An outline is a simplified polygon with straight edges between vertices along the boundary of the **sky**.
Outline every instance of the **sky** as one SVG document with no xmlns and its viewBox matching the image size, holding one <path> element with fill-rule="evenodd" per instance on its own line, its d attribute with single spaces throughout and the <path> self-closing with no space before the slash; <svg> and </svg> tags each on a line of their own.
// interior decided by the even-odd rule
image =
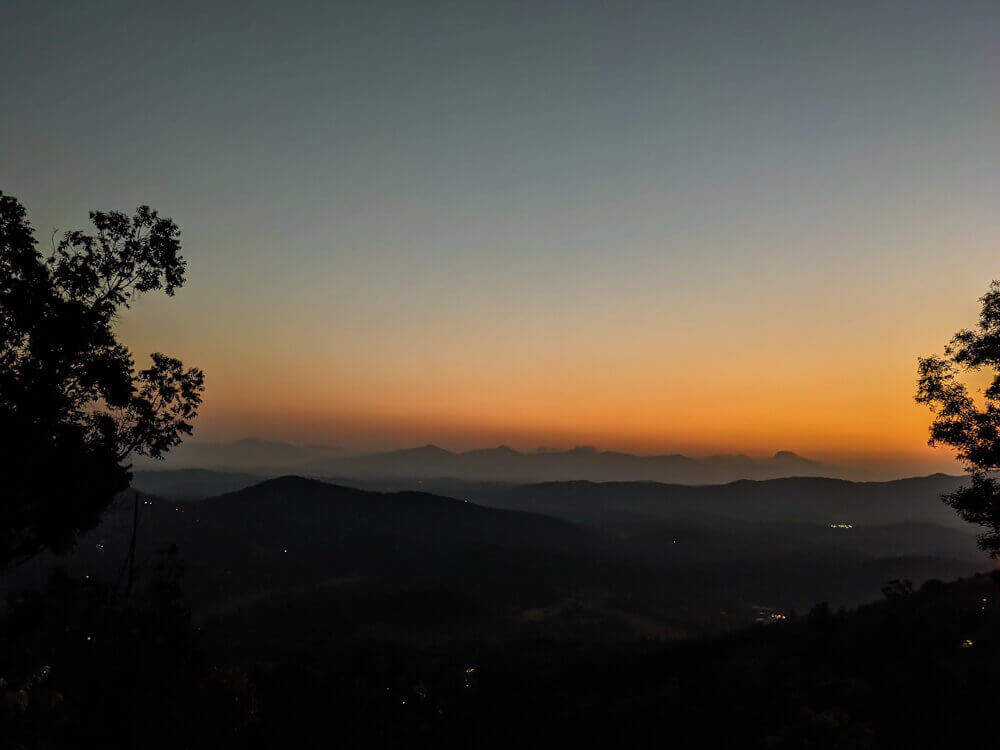
<svg viewBox="0 0 1000 750">
<path fill-rule="evenodd" d="M 914 402 L 916 357 L 938 351 L 955 331 L 976 321 L 977 299 L 1000 273 L 1000 4 L 993 2 L 397 2 L 8 2 L 0 13 L 0 189 L 24 202 L 45 248 L 53 231 L 86 227 L 87 211 L 152 206 L 181 225 L 189 281 L 175 296 L 142 298 L 120 321 L 121 335 L 138 356 L 162 350 L 206 371 L 208 389 L 195 434 L 206 441 L 250 436 L 369 449 L 435 443 L 458 449 L 506 443 L 517 447 L 589 445 L 642 452 L 769 454 L 784 448 L 821 460 L 939 469 L 953 467 L 948 452 L 925 447 L 929 414 Z"/>
</svg>

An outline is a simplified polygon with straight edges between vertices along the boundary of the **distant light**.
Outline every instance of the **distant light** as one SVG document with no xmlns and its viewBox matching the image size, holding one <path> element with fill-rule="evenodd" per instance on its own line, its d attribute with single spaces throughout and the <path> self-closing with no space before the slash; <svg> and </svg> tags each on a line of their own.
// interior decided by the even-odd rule
<svg viewBox="0 0 1000 750">
<path fill-rule="evenodd" d="M 104 544 L 102 543 L 98 543 L 95 545 L 97 550 L 103 550 L 104 548 Z"/>
<path fill-rule="evenodd" d="M 975 644 L 974 640 L 969 639 L 965 639 L 962 643 L 962 648 L 969 648 L 973 647 Z"/>
<path fill-rule="evenodd" d="M 287 553 L 289 549 L 285 548 L 283 549 L 283 553 Z"/>
</svg>

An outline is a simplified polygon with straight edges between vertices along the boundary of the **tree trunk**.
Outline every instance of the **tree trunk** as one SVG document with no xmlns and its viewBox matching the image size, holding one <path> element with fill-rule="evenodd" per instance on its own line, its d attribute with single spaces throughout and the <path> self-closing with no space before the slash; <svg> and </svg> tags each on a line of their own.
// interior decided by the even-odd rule
<svg viewBox="0 0 1000 750">
<path fill-rule="evenodd" d="M 127 559 L 127 575 L 124 599 L 127 604 L 133 586 L 134 578 L 137 536 L 140 508 L 139 501 L 140 493 L 135 490 L 131 539 Z"/>
</svg>

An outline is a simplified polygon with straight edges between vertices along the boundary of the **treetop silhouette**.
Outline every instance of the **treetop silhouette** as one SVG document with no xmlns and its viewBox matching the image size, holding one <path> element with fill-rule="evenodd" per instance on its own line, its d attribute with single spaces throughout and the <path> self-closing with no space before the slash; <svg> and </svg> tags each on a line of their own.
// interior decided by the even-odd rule
<svg viewBox="0 0 1000 750">
<path fill-rule="evenodd" d="M 970 475 L 972 483 L 942 498 L 965 520 L 986 527 L 979 539 L 979 546 L 994 557 L 1000 556 L 1000 485 L 992 474 L 1000 468 L 1000 281 L 993 281 L 987 293 L 980 298 L 981 308 L 978 325 L 973 329 L 964 329 L 955 334 L 942 355 L 919 359 L 917 402 L 928 405 L 935 414 L 930 430 L 929 446 L 951 446 Z M 979 373 L 988 375 L 989 383 L 977 397 L 961 378 Z"/>
<path fill-rule="evenodd" d="M 40 253 L 24 207 L 13 197 L 0 193 L 0 478 L 5 492 L 0 508 L 0 567 L 49 549 L 59 554 L 68 550 L 79 533 L 94 527 L 116 492 L 129 487 L 130 475 L 125 462 L 130 455 L 161 456 L 193 430 L 191 423 L 203 398 L 204 374 L 196 368 L 186 369 L 179 360 L 155 352 L 148 367 L 137 371 L 131 352 L 117 340 L 114 325 L 117 315 L 141 294 L 162 289 L 169 296 L 184 283 L 185 262 L 180 254 L 179 229 L 173 221 L 142 205 L 131 218 L 122 212 L 91 212 L 94 232 L 68 231 L 47 258 Z"/>
</svg>

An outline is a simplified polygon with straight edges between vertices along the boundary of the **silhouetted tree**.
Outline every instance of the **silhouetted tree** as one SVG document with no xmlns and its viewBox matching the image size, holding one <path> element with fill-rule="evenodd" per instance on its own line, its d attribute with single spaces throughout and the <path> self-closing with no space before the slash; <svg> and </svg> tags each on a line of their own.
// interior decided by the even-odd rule
<svg viewBox="0 0 1000 750">
<path fill-rule="evenodd" d="M 929 446 L 945 445 L 953 447 L 971 478 L 971 483 L 942 498 L 965 520 L 984 526 L 987 530 L 979 536 L 979 546 L 996 558 L 1000 553 L 1000 483 L 990 474 L 1000 468 L 1000 282 L 993 280 L 987 293 L 980 299 L 981 311 L 976 328 L 960 330 L 945 348 L 943 355 L 919 359 L 917 401 L 930 407 L 935 414 L 930 433 Z M 989 382 L 978 400 L 960 378 L 975 373 L 987 374 Z"/>
<path fill-rule="evenodd" d="M 79 533 L 94 527 L 115 495 L 131 482 L 126 460 L 131 454 L 159 458 L 189 432 L 203 392 L 203 373 L 161 353 L 152 354 L 150 367 L 137 371 L 129 350 L 117 340 L 114 329 L 115 316 L 139 294 L 161 289 L 170 295 L 183 284 L 185 263 L 180 255 L 179 228 L 144 205 L 131 217 L 119 212 L 91 212 L 94 233 L 67 232 L 48 258 L 41 256 L 23 206 L 14 198 L 0 193 L 0 483 L 0 568 L 48 549 L 58 553 L 68 551 Z"/>
</svg>

